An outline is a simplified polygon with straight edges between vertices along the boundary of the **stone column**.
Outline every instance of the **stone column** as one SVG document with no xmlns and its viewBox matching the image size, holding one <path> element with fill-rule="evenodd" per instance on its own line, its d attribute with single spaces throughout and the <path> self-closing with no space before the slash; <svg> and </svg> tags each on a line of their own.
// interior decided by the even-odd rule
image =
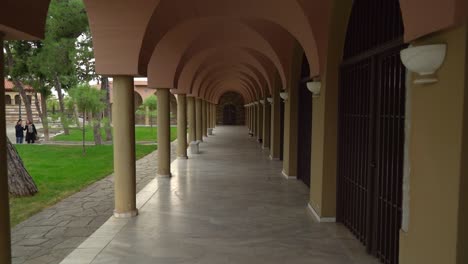
<svg viewBox="0 0 468 264">
<path fill-rule="evenodd" d="M 193 142 L 196 141 L 196 128 L 195 123 L 196 125 L 195 110 L 195 98 L 193 97 L 189 97 L 187 98 L 188 118 L 188 138 L 189 142 Z"/>
<path fill-rule="evenodd" d="M 270 112 L 271 107 L 269 102 L 268 102 L 267 98 L 265 98 L 263 106 L 263 140 L 262 142 L 263 146 L 261 146 L 265 149 L 270 148 L 270 130 L 271 114 L 271 110 Z"/>
<path fill-rule="evenodd" d="M 202 101 L 200 98 L 196 98 L 198 99 L 195 99 L 196 109 L 195 113 L 196 117 L 196 140 L 202 142 L 203 142 L 203 137 L 202 118 Z"/>
<path fill-rule="evenodd" d="M 215 128 L 217 124 L 217 105 L 215 104 L 213 104 L 213 109 L 214 117 L 213 124 L 213 128 Z"/>
<path fill-rule="evenodd" d="M 149 107 L 146 106 L 145 109 L 145 125 L 148 126 L 150 125 L 150 114 Z"/>
<path fill-rule="evenodd" d="M 281 110 L 281 99 L 279 93 L 279 85 L 273 85 L 272 101 L 271 108 L 271 126 L 270 124 L 271 130 L 270 137 L 271 141 L 270 146 L 270 160 L 280 160 L 281 140 L 281 122 L 280 118 L 281 118 L 280 114 Z"/>
<path fill-rule="evenodd" d="M 135 148 L 135 124 L 134 101 L 134 82 L 132 76 L 113 76 L 113 105 L 112 109 L 114 138 L 114 165 L 115 205 L 114 216 L 122 218 L 135 216 L 139 213 L 136 208 L 136 171 Z"/>
<path fill-rule="evenodd" d="M 11 249 L 10 226 L 9 203 L 8 180 L 7 172 L 6 145 L 7 138 L 6 131 L 6 118 L 5 103 L 4 96 L 5 98 L 4 75 L 4 51 L 3 53 L 4 36 L 3 32 L 0 32 L 0 54 L 0 92 L 1 96 L 0 105 L 0 263 L 4 263 L 8 264 L 11 263 Z"/>
<path fill-rule="evenodd" d="M 202 100 L 202 135 L 205 137 L 207 137 L 207 112 L 206 110 L 207 106 L 207 102 L 204 100 Z"/>
<path fill-rule="evenodd" d="M 254 130 L 253 125 L 253 106 L 251 105 L 249 105 L 249 123 L 250 129 L 250 133 L 253 137 L 253 128 Z"/>
<path fill-rule="evenodd" d="M 212 109 L 213 111 L 212 103 L 208 103 L 208 108 L 207 108 L 209 119 L 207 120 L 209 120 L 208 124 L 208 128 L 213 128 L 213 113 Z"/>
<path fill-rule="evenodd" d="M 247 105 L 244 106 L 245 110 L 245 117 L 246 125 L 250 133 L 249 117 L 249 109 Z"/>
<path fill-rule="evenodd" d="M 178 94 L 177 97 L 177 104 L 178 108 L 177 113 L 177 123 L 178 135 L 177 142 L 178 144 L 177 155 L 179 159 L 187 159 L 187 108 L 186 95 L 184 94 Z"/>
<path fill-rule="evenodd" d="M 283 170 L 283 175 L 287 178 L 291 179 L 297 177 L 297 148 L 298 140 L 297 136 L 298 120 L 297 122 L 298 100 L 297 87 L 291 87 L 288 92 L 288 98 L 285 103 L 284 141 Z"/>
<path fill-rule="evenodd" d="M 263 107 L 260 101 L 258 101 L 257 104 L 257 117 L 258 115 L 257 122 L 257 129 L 258 127 L 257 136 L 257 140 L 258 142 L 262 142 L 263 136 Z"/>
<path fill-rule="evenodd" d="M 257 136 L 258 127 L 257 124 L 257 104 L 254 102 L 252 106 L 253 122 L 253 137 L 256 138 Z"/>
<path fill-rule="evenodd" d="M 158 103 L 157 112 L 158 138 L 158 158 L 157 177 L 171 177 L 170 166 L 170 106 L 170 93 L 169 89 L 165 88 L 158 88 L 156 94 L 157 92 L 157 99 Z"/>
</svg>

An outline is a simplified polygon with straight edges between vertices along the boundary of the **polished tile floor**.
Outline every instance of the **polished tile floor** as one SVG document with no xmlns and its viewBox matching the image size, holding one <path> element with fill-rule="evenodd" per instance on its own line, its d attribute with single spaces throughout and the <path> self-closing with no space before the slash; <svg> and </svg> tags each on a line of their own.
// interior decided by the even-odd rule
<svg viewBox="0 0 468 264">
<path fill-rule="evenodd" d="M 281 161 L 269 161 L 267 151 L 261 149 L 253 138 L 249 138 L 245 127 L 216 127 L 215 134 L 200 145 L 201 154 L 192 156 L 187 160 L 177 160 L 172 163 L 173 178 L 169 179 L 156 179 L 138 194 L 139 216 L 129 220 L 111 219 L 61 263 L 90 263 L 97 264 L 112 263 L 133 264 L 156 263 L 198 263 L 203 264 L 246 263 L 259 264 L 263 263 L 366 264 L 374 264 L 379 262 L 366 254 L 364 249 L 344 227 L 333 223 L 316 223 L 306 208 L 309 195 L 307 187 L 299 181 L 283 179 L 281 172 Z"/>
</svg>

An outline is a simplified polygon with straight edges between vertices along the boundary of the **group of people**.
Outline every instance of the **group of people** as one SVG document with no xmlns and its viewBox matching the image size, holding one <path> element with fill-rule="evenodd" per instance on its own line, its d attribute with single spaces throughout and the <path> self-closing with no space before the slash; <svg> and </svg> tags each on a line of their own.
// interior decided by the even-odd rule
<svg viewBox="0 0 468 264">
<path fill-rule="evenodd" d="M 24 139 L 24 131 L 26 131 L 26 142 L 29 144 L 34 144 L 37 138 L 37 131 L 35 126 L 32 121 L 28 120 L 26 123 L 26 126 L 23 126 L 23 122 L 20 118 L 15 126 L 16 132 L 16 143 L 18 144 L 22 144 Z"/>
</svg>

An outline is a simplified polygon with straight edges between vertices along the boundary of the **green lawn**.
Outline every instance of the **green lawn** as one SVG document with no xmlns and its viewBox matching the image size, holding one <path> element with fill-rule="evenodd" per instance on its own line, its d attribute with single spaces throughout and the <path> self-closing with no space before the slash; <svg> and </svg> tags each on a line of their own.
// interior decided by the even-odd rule
<svg viewBox="0 0 468 264">
<path fill-rule="evenodd" d="M 136 141 L 156 141 L 157 135 L 157 127 L 150 128 L 152 127 L 135 127 L 135 135 Z M 51 139 L 57 141 L 82 141 L 82 129 L 72 128 L 70 131 L 70 135 L 59 135 Z M 87 127 L 85 133 L 85 141 L 94 141 L 93 132 L 92 128 Z M 171 127 L 171 141 L 177 138 L 177 127 Z M 103 138 L 105 138 L 105 131 L 103 128 L 101 131 Z"/>
<path fill-rule="evenodd" d="M 82 156 L 82 148 L 78 146 L 24 145 L 16 145 L 17 149 L 21 156 L 26 167 L 36 183 L 40 192 L 33 197 L 23 198 L 10 198 L 11 222 L 13 226 L 17 224 L 45 208 L 54 204 L 68 196 L 101 179 L 113 172 L 113 147 L 108 145 L 106 146 L 95 146 L 87 147 L 87 152 L 86 156 Z M 145 145 L 136 145 L 136 155 L 138 159 L 154 151 L 157 146 Z"/>
</svg>

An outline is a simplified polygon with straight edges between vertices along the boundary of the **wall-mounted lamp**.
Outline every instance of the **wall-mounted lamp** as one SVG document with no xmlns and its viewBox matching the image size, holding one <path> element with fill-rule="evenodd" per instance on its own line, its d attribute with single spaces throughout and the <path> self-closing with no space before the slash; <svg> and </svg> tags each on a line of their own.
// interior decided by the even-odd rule
<svg viewBox="0 0 468 264">
<path fill-rule="evenodd" d="M 289 96 L 288 97 L 288 92 L 282 92 L 281 91 L 280 96 L 284 101 L 287 101 Z"/>
<path fill-rule="evenodd" d="M 268 96 L 267 100 L 269 103 L 273 103 L 273 98 L 269 97 Z"/>
<path fill-rule="evenodd" d="M 308 90 L 312 93 L 312 97 L 314 98 L 318 98 L 320 96 L 321 88 L 321 81 L 310 81 L 312 82 L 308 82 L 307 85 Z"/>
<path fill-rule="evenodd" d="M 442 66 L 445 59 L 447 50 L 447 44 L 435 44 L 433 45 L 428 45 L 412 47 L 402 50 L 400 54 L 402 62 L 407 69 L 411 71 L 419 74 L 419 78 L 414 79 L 414 84 L 427 84 L 436 83 L 438 80 L 434 73 Z"/>
<path fill-rule="evenodd" d="M 263 99 L 259 101 L 261 105 L 262 104 L 265 104 L 265 100 Z"/>
</svg>

